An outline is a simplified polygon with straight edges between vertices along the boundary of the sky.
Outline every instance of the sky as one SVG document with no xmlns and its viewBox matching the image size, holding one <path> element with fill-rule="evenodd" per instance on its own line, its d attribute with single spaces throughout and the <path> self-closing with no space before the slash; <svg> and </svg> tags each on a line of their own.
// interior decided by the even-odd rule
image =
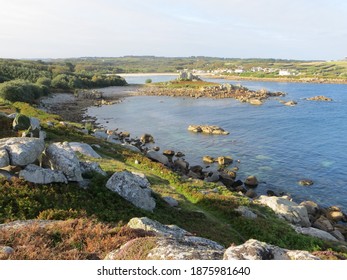
<svg viewBox="0 0 347 280">
<path fill-rule="evenodd" d="M 175 57 L 198 56 L 207 56 L 231 58 L 271 58 L 316 60 L 337 60 L 347 57 L 347 1 L 341 0 L 164 0 L 0 0 L 0 58 L 59 58 L 82 57 L 116 57 L 128 55 L 149 55 Z"/>
</svg>

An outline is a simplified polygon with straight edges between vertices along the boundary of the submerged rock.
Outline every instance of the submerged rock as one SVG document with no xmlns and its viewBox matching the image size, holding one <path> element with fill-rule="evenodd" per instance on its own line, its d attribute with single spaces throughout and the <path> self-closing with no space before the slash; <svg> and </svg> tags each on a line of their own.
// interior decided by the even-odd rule
<svg viewBox="0 0 347 280">
<path fill-rule="evenodd" d="M 296 106 L 297 104 L 297 102 L 292 100 L 290 101 L 288 101 L 282 104 L 286 105 L 284 106 Z"/>
<path fill-rule="evenodd" d="M 150 143 L 154 143 L 154 137 L 152 135 L 148 134 L 144 134 L 140 137 L 140 141 L 145 144 Z"/>
<path fill-rule="evenodd" d="M 313 96 L 315 97 L 306 98 L 306 100 L 311 101 L 333 101 L 333 99 L 325 96 Z"/>
<path fill-rule="evenodd" d="M 303 179 L 299 181 L 298 184 L 302 186 L 310 186 L 314 184 L 313 180 L 307 179 Z"/>
<path fill-rule="evenodd" d="M 217 158 L 216 161 L 217 161 L 219 165 L 230 165 L 233 161 L 232 157 L 228 156 L 221 156 Z"/>
<path fill-rule="evenodd" d="M 244 182 L 245 185 L 249 187 L 257 187 L 259 183 L 256 177 L 257 176 L 249 176 L 249 178 L 248 176 Z"/>
<path fill-rule="evenodd" d="M 187 130 L 192 132 L 199 133 L 212 134 L 219 135 L 228 135 L 229 133 L 222 128 L 218 126 L 212 125 L 189 125 Z"/>
</svg>

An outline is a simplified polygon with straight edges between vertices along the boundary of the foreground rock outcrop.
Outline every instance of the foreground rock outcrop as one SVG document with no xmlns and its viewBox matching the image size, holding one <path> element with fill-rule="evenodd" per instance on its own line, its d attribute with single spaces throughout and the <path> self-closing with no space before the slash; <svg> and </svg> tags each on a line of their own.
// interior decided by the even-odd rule
<svg viewBox="0 0 347 280">
<path fill-rule="evenodd" d="M 108 254 L 105 259 L 127 259 L 128 253 L 132 251 L 136 248 L 137 251 L 142 251 L 141 259 L 152 260 L 219 260 L 223 257 L 224 247 L 216 242 L 205 238 L 195 236 L 185 230 L 174 225 L 163 225 L 158 222 L 145 217 L 141 218 L 134 218 L 129 221 L 128 225 L 130 228 L 147 230 L 154 233 L 155 237 L 147 237 L 135 239 L 128 242 L 119 249 Z M 144 250 L 145 247 L 148 250 Z"/>
<path fill-rule="evenodd" d="M 251 239 L 241 245 L 237 246 L 231 246 L 225 251 L 223 259 L 226 260 L 318 260 L 320 259 L 306 251 L 294 250 L 289 250 L 281 248 L 277 246 L 270 245 L 264 242 L 259 241 L 254 239 Z"/>
</svg>

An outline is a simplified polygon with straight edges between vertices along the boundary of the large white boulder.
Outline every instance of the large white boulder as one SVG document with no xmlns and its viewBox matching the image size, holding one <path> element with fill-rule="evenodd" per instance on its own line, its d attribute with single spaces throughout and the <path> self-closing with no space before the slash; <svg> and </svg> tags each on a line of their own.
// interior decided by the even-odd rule
<svg viewBox="0 0 347 280">
<path fill-rule="evenodd" d="M 83 181 L 82 174 L 80 164 L 78 159 L 68 142 L 58 143 L 54 143 L 48 146 L 46 150 L 46 155 L 49 161 L 51 169 L 55 170 L 59 170 L 63 172 L 69 181 Z"/>
<path fill-rule="evenodd" d="M 277 246 L 271 245 L 254 239 L 250 239 L 243 244 L 236 246 L 232 246 L 227 249 L 224 253 L 224 260 L 318 260 L 320 259 L 306 251 L 284 249 Z"/>
<path fill-rule="evenodd" d="M 20 177 L 27 181 L 38 184 L 47 184 L 56 182 L 59 183 L 67 183 L 67 179 L 63 173 L 62 171 L 57 170 L 45 169 L 36 165 L 32 164 L 29 164 L 29 165 L 19 172 L 19 177 Z"/>
<path fill-rule="evenodd" d="M 6 138 L 0 139 L 0 149 L 2 148 L 6 150 L 8 154 L 10 162 L 10 165 L 17 166 L 25 166 L 32 163 L 40 157 L 45 147 L 45 144 L 43 140 L 37 138 L 13 137 L 11 138 Z"/>
<path fill-rule="evenodd" d="M 151 194 L 152 194 L 152 190 L 150 188 L 150 183 L 144 175 L 139 174 L 135 174 L 128 171 L 123 171 L 121 172 L 117 172 L 113 174 L 106 184 L 106 187 L 112 191 L 117 193 L 137 207 L 149 211 L 153 211 L 156 205 L 155 201 Z"/>
<path fill-rule="evenodd" d="M 298 205 L 298 204 L 283 197 L 269 196 L 261 195 L 258 200 L 260 203 L 269 207 L 280 217 L 295 225 L 299 225 L 305 227 L 310 227 L 311 225 L 306 208 L 303 206 Z"/>
<path fill-rule="evenodd" d="M 76 152 L 78 152 L 86 156 L 92 157 L 95 158 L 101 158 L 101 156 L 94 151 L 94 150 L 89 144 L 77 142 L 70 142 L 69 144 L 72 150 Z"/>
</svg>

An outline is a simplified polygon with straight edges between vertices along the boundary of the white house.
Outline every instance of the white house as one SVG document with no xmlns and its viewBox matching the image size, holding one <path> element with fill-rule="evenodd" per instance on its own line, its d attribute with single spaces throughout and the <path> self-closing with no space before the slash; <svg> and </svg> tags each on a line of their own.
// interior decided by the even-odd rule
<svg viewBox="0 0 347 280">
<path fill-rule="evenodd" d="M 291 72 L 287 70 L 279 70 L 279 76 L 290 76 L 291 74 Z"/>
<path fill-rule="evenodd" d="M 235 69 L 235 71 L 234 72 L 238 74 L 242 73 L 245 71 L 242 69 Z"/>
</svg>

